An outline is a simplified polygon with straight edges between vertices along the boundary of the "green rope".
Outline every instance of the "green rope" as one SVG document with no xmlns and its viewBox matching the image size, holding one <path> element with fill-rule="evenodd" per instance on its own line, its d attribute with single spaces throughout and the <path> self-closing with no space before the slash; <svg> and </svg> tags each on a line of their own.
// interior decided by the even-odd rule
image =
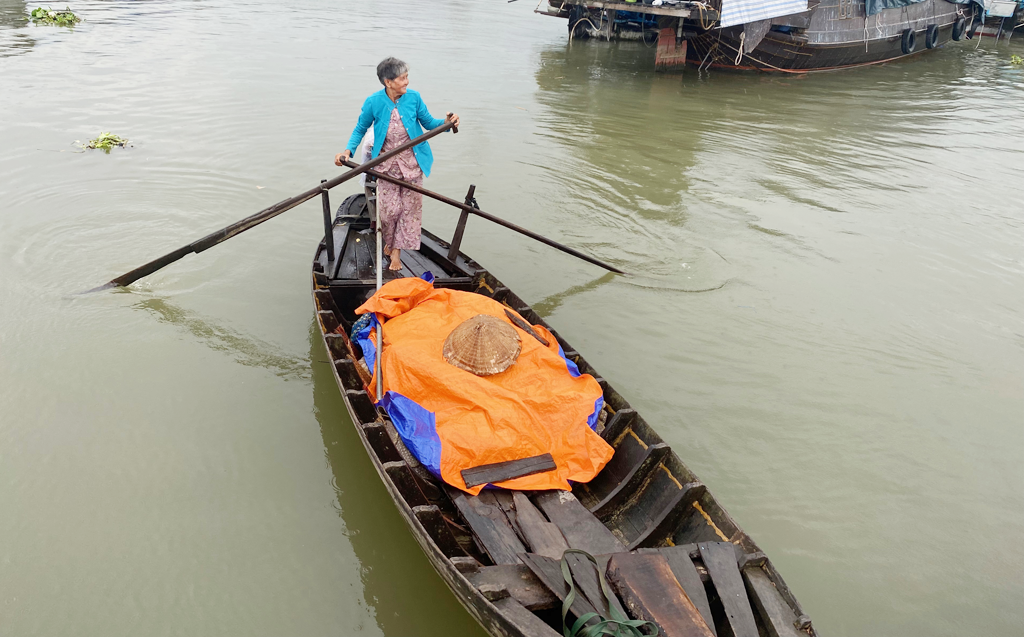
<svg viewBox="0 0 1024 637">
<path fill-rule="evenodd" d="M 580 549 L 567 549 L 563 553 L 560 563 L 563 578 L 569 589 L 562 606 L 562 624 L 564 637 L 597 637 L 601 635 L 611 635 L 615 637 L 654 637 L 659 635 L 659 629 L 653 622 L 638 620 L 629 620 L 618 611 L 613 603 L 615 596 L 611 590 L 594 556 Z M 603 594 L 606 600 L 611 618 L 606 618 L 597 613 L 586 613 L 577 619 L 570 629 L 565 622 L 577 594 L 575 584 L 566 557 L 570 553 L 582 555 L 594 565 Z M 640 631 L 643 626 L 649 626 L 654 629 L 652 633 L 647 634 Z M 587 622 L 595 618 L 600 620 L 591 626 L 586 626 Z"/>
</svg>

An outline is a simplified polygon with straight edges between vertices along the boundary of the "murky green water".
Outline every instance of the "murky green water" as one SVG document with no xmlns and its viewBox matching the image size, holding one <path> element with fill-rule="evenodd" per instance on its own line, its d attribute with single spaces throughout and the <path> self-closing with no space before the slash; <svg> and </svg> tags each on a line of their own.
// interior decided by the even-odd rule
<svg viewBox="0 0 1024 637">
<path fill-rule="evenodd" d="M 813 77 L 654 75 L 653 52 L 640 44 L 566 43 L 564 22 L 531 14 L 532 4 L 489 2 L 79 2 L 84 22 L 73 31 L 24 26 L 25 3 L 0 0 L 0 633 L 4 635 L 468 635 L 480 632 L 429 567 L 392 506 L 353 434 L 312 326 L 308 262 L 323 230 L 315 201 L 202 255 L 187 258 L 123 292 L 69 296 L 330 177 L 363 97 L 378 87 L 372 68 L 385 55 L 399 55 L 435 114 L 452 108 L 464 116 L 463 132 L 434 142 L 437 163 L 427 186 L 458 197 L 474 182 L 481 207 L 637 273 L 621 279 L 475 219 L 464 247 L 542 312 L 662 433 L 776 563 L 823 635 L 1018 635 L 1024 632 L 1024 427 L 1024 68 L 1008 64 L 1023 43 L 954 46 L 904 63 Z M 77 153 L 72 143 L 109 130 L 134 140 L 128 151 Z M 427 203 L 426 225 L 442 235 L 454 228 L 454 213 Z"/>
</svg>

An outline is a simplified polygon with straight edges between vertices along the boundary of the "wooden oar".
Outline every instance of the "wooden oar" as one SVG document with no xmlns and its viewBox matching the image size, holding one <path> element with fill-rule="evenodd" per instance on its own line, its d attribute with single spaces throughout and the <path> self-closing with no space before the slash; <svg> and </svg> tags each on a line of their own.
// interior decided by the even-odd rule
<svg viewBox="0 0 1024 637">
<path fill-rule="evenodd" d="M 384 180 L 414 191 L 493 222 L 564 252 L 615 273 L 624 275 L 629 274 L 597 259 L 498 217 L 473 206 L 433 192 L 422 187 L 374 170 L 365 170 L 366 173 L 379 179 Z M 349 167 L 354 168 L 361 165 L 350 161 L 344 161 L 343 164 Z M 368 166 L 369 162 L 361 166 Z"/>
<path fill-rule="evenodd" d="M 321 194 L 322 190 L 332 188 L 361 174 L 397 155 L 437 135 L 454 128 L 453 123 L 448 122 L 408 142 L 361 165 L 353 164 L 354 168 L 343 174 L 291 198 L 287 199 L 154 260 L 111 280 L 110 282 L 86 292 L 93 292 L 120 286 L 126 286 L 139 279 L 153 273 L 191 253 L 199 253 L 285 212 Z"/>
</svg>

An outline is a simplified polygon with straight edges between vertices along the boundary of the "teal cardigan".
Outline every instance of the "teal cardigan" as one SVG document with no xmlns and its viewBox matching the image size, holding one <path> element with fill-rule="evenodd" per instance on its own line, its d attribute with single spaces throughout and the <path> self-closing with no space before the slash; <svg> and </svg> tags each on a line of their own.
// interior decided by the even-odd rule
<svg viewBox="0 0 1024 637">
<path fill-rule="evenodd" d="M 372 124 L 374 128 L 374 144 L 372 157 L 376 158 L 379 154 L 389 127 L 392 110 L 396 108 L 411 140 L 423 134 L 425 128 L 429 130 L 444 124 L 444 120 L 435 118 L 430 114 L 417 91 L 409 90 L 394 103 L 388 96 L 385 89 L 369 96 L 364 102 L 361 113 L 346 148 L 354 155 L 358 146 L 367 130 Z M 423 142 L 412 148 L 415 157 L 425 176 L 429 176 L 433 158 L 428 142 Z"/>
</svg>

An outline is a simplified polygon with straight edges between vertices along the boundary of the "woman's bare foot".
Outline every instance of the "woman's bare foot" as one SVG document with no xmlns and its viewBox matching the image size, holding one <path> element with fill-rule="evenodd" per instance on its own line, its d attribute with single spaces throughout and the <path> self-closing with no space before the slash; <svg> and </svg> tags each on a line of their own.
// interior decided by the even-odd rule
<svg viewBox="0 0 1024 637">
<path fill-rule="evenodd" d="M 399 271 L 403 268 L 402 264 L 400 260 L 400 249 L 394 249 L 390 254 L 390 264 L 389 269 L 393 271 Z"/>
</svg>

